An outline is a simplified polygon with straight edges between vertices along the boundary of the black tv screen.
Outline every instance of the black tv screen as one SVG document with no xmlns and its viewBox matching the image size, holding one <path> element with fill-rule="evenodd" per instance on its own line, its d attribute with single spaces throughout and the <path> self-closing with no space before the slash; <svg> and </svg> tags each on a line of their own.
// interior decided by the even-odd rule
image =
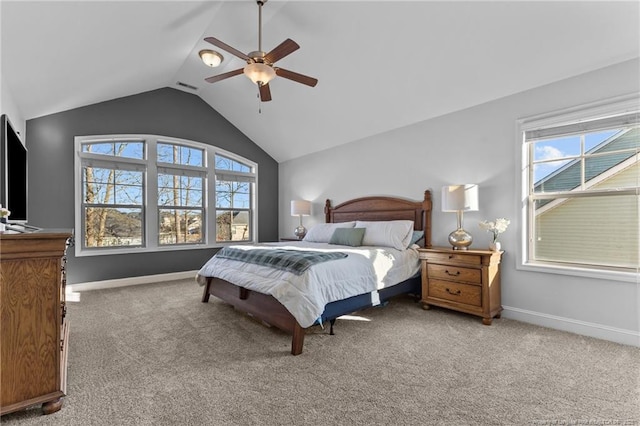
<svg viewBox="0 0 640 426">
<path fill-rule="evenodd" d="M 10 210 L 11 213 L 7 222 L 16 223 L 26 223 L 28 218 L 27 211 L 28 204 L 27 201 L 28 175 L 27 168 L 28 164 L 27 157 L 27 149 L 20 139 L 18 134 L 13 127 L 7 116 L 4 113 L 0 118 L 0 124 L 1 130 L 0 139 L 0 204 Z"/>
</svg>

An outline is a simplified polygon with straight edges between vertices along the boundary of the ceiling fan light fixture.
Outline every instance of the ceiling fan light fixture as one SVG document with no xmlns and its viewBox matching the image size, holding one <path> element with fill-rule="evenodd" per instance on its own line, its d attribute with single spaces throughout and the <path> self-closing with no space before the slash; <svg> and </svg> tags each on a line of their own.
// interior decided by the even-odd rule
<svg viewBox="0 0 640 426">
<path fill-rule="evenodd" d="M 220 65 L 223 60 L 223 56 L 219 52 L 207 49 L 199 51 L 199 56 L 205 64 L 211 67 L 216 67 Z"/>
<path fill-rule="evenodd" d="M 256 63 L 251 63 L 245 66 L 243 70 L 244 74 L 253 82 L 258 85 L 263 84 L 267 84 L 276 76 L 276 72 L 272 67 L 267 65 L 263 63 L 255 62 Z"/>
</svg>

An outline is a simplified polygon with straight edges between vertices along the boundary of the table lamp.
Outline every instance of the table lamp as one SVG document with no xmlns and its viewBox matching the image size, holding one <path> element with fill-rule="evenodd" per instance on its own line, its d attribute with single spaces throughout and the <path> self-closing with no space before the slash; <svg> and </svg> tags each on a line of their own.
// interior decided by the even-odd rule
<svg viewBox="0 0 640 426">
<path fill-rule="evenodd" d="M 307 231 L 302 222 L 302 216 L 309 216 L 311 213 L 311 202 L 304 200 L 291 200 L 291 216 L 299 216 L 299 226 L 294 229 L 294 235 L 300 240 L 302 240 L 306 234 Z"/>
<path fill-rule="evenodd" d="M 457 212 L 457 229 L 449 234 L 448 239 L 454 250 L 466 250 L 471 244 L 473 240 L 472 236 L 463 228 L 463 211 L 478 211 L 478 186 L 475 184 L 464 184 L 460 185 L 451 185 L 442 187 L 442 212 Z"/>
</svg>

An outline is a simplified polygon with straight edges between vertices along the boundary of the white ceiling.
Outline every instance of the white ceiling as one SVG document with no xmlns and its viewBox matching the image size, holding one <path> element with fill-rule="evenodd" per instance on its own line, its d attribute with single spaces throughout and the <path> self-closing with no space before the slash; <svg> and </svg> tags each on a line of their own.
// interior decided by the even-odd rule
<svg viewBox="0 0 640 426">
<path fill-rule="evenodd" d="M 225 52 L 223 65 L 215 70 L 204 65 L 196 54 L 201 48 L 214 48 L 202 39 L 212 35 L 244 53 L 257 50 L 258 7 L 254 1 L 12 1 L 0 1 L 2 76 L 25 120 L 81 106 L 164 87 L 177 87 L 178 80 L 198 88 L 181 90 L 197 94 L 279 162 L 377 134 L 640 56 L 640 1 L 571 1 L 567 2 L 523 1 L 270 1 L 263 8 L 263 50 L 268 51 L 289 37 L 302 47 L 276 64 L 320 80 L 315 89 L 278 77 L 270 83 L 273 101 L 259 105 L 256 87 L 242 74 L 210 85 L 203 78 L 243 67 L 243 61 Z"/>
</svg>

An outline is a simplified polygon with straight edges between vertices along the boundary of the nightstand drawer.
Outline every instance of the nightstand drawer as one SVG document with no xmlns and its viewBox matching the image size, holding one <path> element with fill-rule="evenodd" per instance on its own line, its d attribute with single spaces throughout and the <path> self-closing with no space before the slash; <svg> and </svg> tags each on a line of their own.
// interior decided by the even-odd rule
<svg viewBox="0 0 640 426">
<path fill-rule="evenodd" d="M 430 298 L 435 298 L 447 300 L 469 305 L 478 306 L 482 306 L 481 293 L 482 288 L 480 286 L 456 283 L 448 281 L 434 280 L 429 280 L 429 286 L 428 290 Z"/>
<path fill-rule="evenodd" d="M 477 265 L 481 265 L 482 261 L 482 256 L 478 254 L 478 255 L 471 254 L 465 253 L 466 254 L 448 253 L 435 253 L 429 252 L 423 256 L 431 263 L 443 263 L 447 264 L 452 263 L 463 263 Z"/>
<path fill-rule="evenodd" d="M 427 264 L 428 272 L 428 276 L 431 278 L 442 279 L 446 279 L 458 281 L 462 281 L 479 285 L 481 285 L 482 281 L 481 270 L 477 269 L 461 267 L 453 265 Z"/>
</svg>

